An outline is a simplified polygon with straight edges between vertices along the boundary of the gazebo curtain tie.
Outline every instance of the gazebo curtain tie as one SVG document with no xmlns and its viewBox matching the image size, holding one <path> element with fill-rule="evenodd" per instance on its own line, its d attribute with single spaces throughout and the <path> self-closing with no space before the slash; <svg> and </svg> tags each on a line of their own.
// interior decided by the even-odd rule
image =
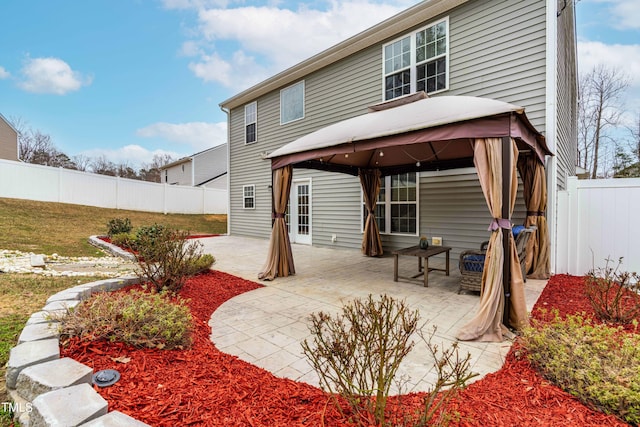
<svg viewBox="0 0 640 427">
<path fill-rule="evenodd" d="M 511 229 L 512 227 L 510 220 L 502 218 L 494 218 L 491 222 L 488 231 L 495 231 L 499 228 L 506 229 Z"/>
</svg>

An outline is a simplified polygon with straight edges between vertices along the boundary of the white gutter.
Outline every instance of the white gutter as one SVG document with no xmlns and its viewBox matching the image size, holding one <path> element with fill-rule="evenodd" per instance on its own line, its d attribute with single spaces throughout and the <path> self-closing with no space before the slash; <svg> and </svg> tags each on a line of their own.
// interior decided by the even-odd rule
<svg viewBox="0 0 640 427">
<path fill-rule="evenodd" d="M 230 140 L 231 131 L 230 130 L 230 110 L 220 105 L 220 109 L 226 114 L 227 118 L 227 177 L 227 235 L 231 235 L 231 191 L 230 187 L 231 181 L 230 154 L 231 141 Z"/>
<path fill-rule="evenodd" d="M 545 135 L 548 147 L 552 152 L 557 153 L 557 115 L 557 4 L 556 0 L 546 0 L 546 74 L 545 107 Z M 549 230 L 550 246 L 550 272 L 555 274 L 557 257 L 557 198 L 558 192 L 557 185 L 557 156 L 548 156 L 546 168 L 548 180 L 547 185 L 548 200 L 547 207 L 547 218 Z"/>
</svg>

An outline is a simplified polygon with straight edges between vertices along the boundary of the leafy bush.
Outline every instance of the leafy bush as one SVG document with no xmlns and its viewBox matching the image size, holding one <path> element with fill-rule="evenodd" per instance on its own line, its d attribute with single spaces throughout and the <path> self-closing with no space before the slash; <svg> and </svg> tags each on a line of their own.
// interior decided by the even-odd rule
<svg viewBox="0 0 640 427">
<path fill-rule="evenodd" d="M 122 248 L 136 250 L 137 246 L 136 241 L 136 235 L 132 233 L 128 232 L 126 233 L 121 233 L 115 234 L 110 237 L 111 243 Z"/>
<path fill-rule="evenodd" d="M 108 221 L 107 227 L 108 229 L 107 234 L 111 239 L 115 235 L 123 233 L 127 233 L 131 232 L 132 228 L 131 222 L 130 222 L 129 218 L 114 218 Z"/>
<path fill-rule="evenodd" d="M 150 226 L 145 226 L 139 227 L 136 231 L 135 242 L 143 242 L 147 246 L 152 245 L 155 240 L 166 234 L 170 230 L 165 226 L 157 223 Z"/>
<path fill-rule="evenodd" d="M 192 316 L 184 300 L 171 301 L 166 293 L 148 293 L 141 291 L 125 292 L 105 292 L 97 293 L 68 312 L 61 322 L 61 336 L 66 337 L 78 336 L 84 339 L 103 339 L 127 343 L 138 347 L 161 348 L 185 348 L 191 346 L 191 333 L 193 329 Z"/>
<path fill-rule="evenodd" d="M 613 414 L 627 422 L 637 426 L 640 422 L 640 334 L 625 333 L 621 327 L 616 328 L 594 323 L 590 320 L 578 315 L 569 316 L 563 321 L 556 311 L 553 318 L 548 324 L 542 325 L 537 322 L 523 331 L 522 341 L 528 352 L 530 361 L 545 377 L 589 406 L 608 414 Z"/>
<path fill-rule="evenodd" d="M 387 425 L 385 409 L 391 386 L 401 362 L 414 346 L 411 335 L 418 330 L 419 315 L 417 311 L 411 311 L 405 303 L 384 295 L 375 301 L 370 294 L 367 300 L 356 299 L 342 308 L 342 313 L 334 317 L 322 312 L 310 316 L 313 341 L 306 340 L 302 343 L 303 351 L 320 377 L 321 386 L 332 394 L 337 408 L 343 410 L 335 394 L 339 395 L 346 401 L 357 424 L 364 426 L 373 424 L 381 426 Z M 445 386 L 451 387 L 452 393 L 461 388 L 472 375 L 468 373 L 470 354 L 461 362 L 457 357 L 457 350 L 449 351 L 439 360 L 437 346 L 431 344 L 432 334 L 427 341 L 430 350 L 436 361 L 438 381 L 432 392 L 427 394 L 423 413 L 415 415 L 412 421 L 417 425 L 426 425 L 446 398 L 441 399 L 434 405 L 436 395 Z"/>
<path fill-rule="evenodd" d="M 158 291 L 165 290 L 176 292 L 183 287 L 187 279 L 209 268 L 215 261 L 214 257 L 208 254 L 202 255 L 202 245 L 196 241 L 188 241 L 188 232 L 169 229 L 163 226 L 156 226 L 137 234 L 136 243 L 136 257 L 139 267 L 139 277 L 143 280 L 149 280 Z"/>
<path fill-rule="evenodd" d="M 611 259 L 607 259 L 605 267 L 589 271 L 585 279 L 586 294 L 596 314 L 601 320 L 617 322 L 624 324 L 630 323 L 640 315 L 640 276 L 636 273 L 622 272 L 618 271 L 622 262 L 622 257 L 615 268 L 610 266 Z"/>
</svg>

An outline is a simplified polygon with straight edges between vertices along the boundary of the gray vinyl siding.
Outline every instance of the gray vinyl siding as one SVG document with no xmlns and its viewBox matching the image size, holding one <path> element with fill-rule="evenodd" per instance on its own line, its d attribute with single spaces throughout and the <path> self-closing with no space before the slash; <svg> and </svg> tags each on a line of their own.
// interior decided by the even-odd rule
<svg viewBox="0 0 640 427">
<path fill-rule="evenodd" d="M 227 172 L 227 144 L 222 145 L 214 148 L 197 154 L 193 156 L 193 161 L 195 170 L 194 175 L 194 185 L 199 185 L 213 178 L 219 177 Z"/>
<path fill-rule="evenodd" d="M 17 133 L 4 119 L 0 114 L 0 158 L 14 161 L 18 161 L 18 148 L 17 144 L 18 138 Z"/>
<path fill-rule="evenodd" d="M 192 172 L 191 174 L 192 165 L 191 160 L 183 163 L 170 167 L 166 169 L 167 175 L 167 183 L 173 185 L 184 185 L 188 186 L 192 185 Z"/>
<path fill-rule="evenodd" d="M 274 91 L 257 99 L 257 143 L 244 145 L 244 106 L 233 109 L 230 115 L 230 233 L 268 238 L 271 230 L 271 174 L 269 161 L 260 159 L 261 153 L 269 152 L 304 135 L 335 122 L 366 113 L 368 106 L 382 101 L 382 44 L 413 31 L 407 30 L 305 77 L 305 118 L 282 126 L 279 117 L 279 91 Z M 434 16 L 433 21 L 449 15 L 450 47 L 450 72 L 449 89 L 441 95 L 466 95 L 492 98 L 523 106 L 535 127 L 544 132 L 545 96 L 545 1 L 471 1 L 443 16 Z M 478 247 L 488 236 L 489 215 L 476 173 L 459 173 L 423 174 L 420 179 L 419 198 L 419 235 L 442 236 L 445 245 L 454 247 L 453 256 L 465 249 Z M 322 246 L 359 248 L 362 240 L 362 200 L 358 178 L 350 176 L 294 168 L 294 178 L 312 177 L 312 244 Z M 419 236 L 382 235 L 383 244 L 386 251 L 418 243 Z M 256 184 L 256 208 L 252 210 L 242 209 L 242 186 Z M 521 223 L 524 218 L 521 192 L 513 222 Z M 332 233 L 337 235 L 337 242 L 331 243 Z"/>
<path fill-rule="evenodd" d="M 567 2 L 566 6 L 558 18 L 557 48 L 557 71 L 556 75 L 557 83 L 556 151 L 557 163 L 557 190 L 565 190 L 567 185 L 567 177 L 575 175 L 575 167 L 577 163 L 577 131 L 576 127 L 577 119 L 577 106 L 575 101 L 577 97 L 577 86 L 574 26 L 575 19 L 573 2 Z M 558 10 L 562 9 L 564 2 L 559 0 Z"/>
<path fill-rule="evenodd" d="M 429 238 L 436 236 L 443 238 L 443 245 L 452 247 L 451 255 L 452 259 L 457 259 L 461 250 L 472 249 L 479 249 L 482 242 L 489 239 L 490 234 L 487 230 L 492 219 L 487 206 L 478 178 L 475 168 L 466 168 L 453 171 L 423 173 L 420 183 L 420 199 L 421 203 L 420 220 L 420 226 L 421 234 Z M 526 211 L 524 203 L 522 184 L 519 180 L 519 187 L 512 219 L 513 224 L 523 224 L 526 216 Z"/>
<path fill-rule="evenodd" d="M 545 29 L 546 15 L 545 2 L 537 0 L 519 1 L 506 0 L 500 1 L 472 1 L 450 13 L 450 90 L 442 94 L 451 95 L 468 95 L 495 99 L 523 106 L 532 124 L 541 132 L 545 132 L 545 96 L 546 46 Z"/>
</svg>

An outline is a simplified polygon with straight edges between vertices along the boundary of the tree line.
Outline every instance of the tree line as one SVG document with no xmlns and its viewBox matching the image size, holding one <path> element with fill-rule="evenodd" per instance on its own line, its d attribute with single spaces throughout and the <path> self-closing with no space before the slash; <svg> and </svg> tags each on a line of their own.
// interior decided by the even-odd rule
<svg viewBox="0 0 640 427">
<path fill-rule="evenodd" d="M 82 154 L 70 157 L 56 147 L 50 136 L 30 127 L 21 118 L 10 118 L 9 120 L 18 133 L 19 157 L 23 162 L 42 165 L 95 173 L 105 175 L 161 183 L 161 167 L 174 161 L 173 157 L 168 154 L 155 154 L 149 163 L 144 163 L 138 170 L 127 162 L 116 163 L 111 161 L 104 155 L 93 157 L 86 156 Z"/>
<path fill-rule="evenodd" d="M 630 85 L 630 78 L 620 70 L 609 66 L 597 65 L 579 77 L 578 121 L 577 125 L 578 147 L 577 166 L 583 168 L 590 179 L 617 177 L 640 177 L 640 112 L 635 112 L 633 123 L 625 122 L 624 117 L 630 113 L 625 110 L 624 100 Z"/>
</svg>

